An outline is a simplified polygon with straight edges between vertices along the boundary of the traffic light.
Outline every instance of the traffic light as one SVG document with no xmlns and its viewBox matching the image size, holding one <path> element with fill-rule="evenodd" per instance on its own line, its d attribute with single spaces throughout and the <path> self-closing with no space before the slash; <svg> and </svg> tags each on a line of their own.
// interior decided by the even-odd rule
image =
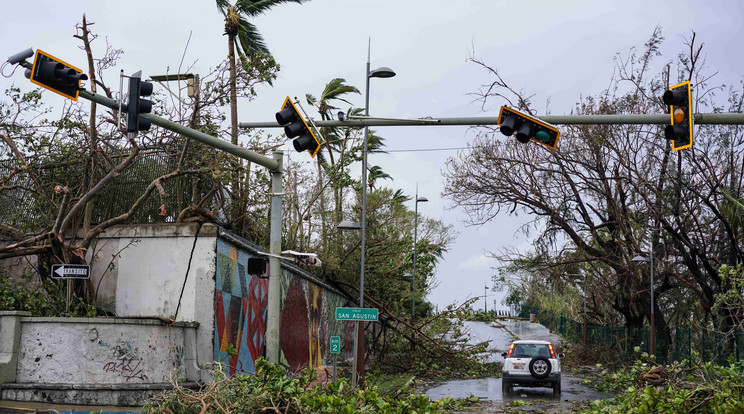
<svg viewBox="0 0 744 414">
<path fill-rule="evenodd" d="M 664 103 L 670 107 L 671 124 L 665 127 L 665 138 L 669 140 L 673 140 L 672 149 L 677 150 L 684 149 L 692 146 L 693 139 L 692 101 L 691 86 L 689 80 L 673 86 L 663 94 L 662 99 Z"/>
<path fill-rule="evenodd" d="M 86 80 L 89 78 L 81 70 L 60 60 L 41 50 L 37 50 L 34 59 L 29 78 L 32 83 L 36 84 L 72 100 L 76 101 L 78 98 L 81 80 Z"/>
<path fill-rule="evenodd" d="M 276 119 L 280 126 L 284 126 L 285 135 L 290 138 L 294 138 L 293 145 L 296 151 L 299 152 L 306 150 L 310 153 L 311 157 L 315 157 L 320 148 L 320 142 L 310 128 L 294 104 L 288 96 L 283 103 L 281 111 L 276 113 Z"/>
<path fill-rule="evenodd" d="M 522 143 L 527 143 L 532 139 L 554 150 L 556 149 L 557 143 L 560 136 L 559 130 L 553 126 L 530 116 L 502 105 L 497 123 L 500 125 L 500 132 L 507 136 L 511 136 L 516 130 L 516 139 Z"/>
<path fill-rule="evenodd" d="M 141 114 L 146 114 L 151 112 L 152 108 L 152 101 L 147 99 L 142 99 L 142 97 L 149 97 L 153 92 L 153 83 L 141 81 L 140 72 L 137 72 L 129 78 L 129 93 L 127 109 L 127 132 L 132 133 L 149 129 L 151 125 L 151 120 L 146 117 L 142 117 Z"/>
</svg>

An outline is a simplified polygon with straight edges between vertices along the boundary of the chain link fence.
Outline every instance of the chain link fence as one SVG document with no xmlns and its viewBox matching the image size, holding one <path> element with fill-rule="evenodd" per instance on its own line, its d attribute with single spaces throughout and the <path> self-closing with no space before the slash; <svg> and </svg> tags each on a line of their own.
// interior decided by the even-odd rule
<svg viewBox="0 0 744 414">
<path fill-rule="evenodd" d="M 669 328 L 669 335 L 660 334 L 657 328 L 656 337 L 656 360 L 663 364 L 690 359 L 693 352 L 697 353 L 704 362 L 712 362 L 722 366 L 732 362 L 744 362 L 744 332 L 734 332 L 726 334 L 709 329 L 694 330 L 688 327 Z M 650 329 L 646 326 L 632 332 L 622 326 L 605 326 L 589 324 L 561 315 L 553 314 L 552 318 L 552 330 L 567 340 L 574 343 L 584 343 L 588 346 L 605 346 L 625 352 L 629 352 L 637 348 L 642 352 L 649 352 Z M 536 306 L 522 306 L 519 314 L 520 318 L 528 319 L 531 314 L 535 314 L 537 322 L 548 328 L 551 328 L 551 318 L 550 311 Z M 586 340 L 584 340 L 584 329 L 586 329 Z"/>
<path fill-rule="evenodd" d="M 58 208 L 53 202 L 52 188 L 57 185 L 70 188 L 72 195 L 78 195 L 83 191 L 82 187 L 90 178 L 84 162 L 78 161 L 63 162 L 27 169 L 19 169 L 12 160 L 0 160 L 0 176 L 5 184 L 0 196 L 0 223 L 22 228 L 40 228 L 53 221 Z M 135 202 L 142 196 L 149 185 L 156 179 L 175 170 L 178 162 L 178 158 L 163 152 L 153 152 L 138 156 L 129 167 L 122 171 L 95 196 L 92 223 L 99 223 L 126 213 Z M 148 223 L 176 220 L 174 215 L 190 204 L 195 194 L 200 197 L 212 186 L 204 176 L 185 175 L 170 179 L 162 185 L 166 202 L 165 206 L 166 216 L 160 215 L 162 202 L 158 189 L 152 191 L 135 214 L 129 218 L 129 222 Z M 102 170 L 97 173 L 99 177 L 106 172 Z M 116 157 L 109 162 L 117 163 Z M 54 202 L 59 202 L 58 196 Z"/>
</svg>

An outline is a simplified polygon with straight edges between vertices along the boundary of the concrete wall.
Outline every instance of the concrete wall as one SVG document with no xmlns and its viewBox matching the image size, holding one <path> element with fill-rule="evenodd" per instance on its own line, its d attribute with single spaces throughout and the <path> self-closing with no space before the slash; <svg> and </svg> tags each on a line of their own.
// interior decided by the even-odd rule
<svg viewBox="0 0 744 414">
<path fill-rule="evenodd" d="M 0 311 L 0 384 L 14 382 L 16 375 L 22 327 L 22 317 L 31 316 L 30 312 L 14 311 Z"/>
<path fill-rule="evenodd" d="M 117 316 L 113 318 L 32 318 L 17 313 L 0 315 L 0 398 L 62 402 L 85 401 L 90 404 L 126 404 L 140 402 L 156 390 L 167 387 L 167 376 L 174 374 L 188 381 L 210 382 L 208 367 L 214 361 L 225 363 L 230 374 L 254 372 L 254 360 L 264 355 L 268 280 L 264 275 L 248 275 L 247 258 L 262 255 L 258 247 L 213 225 L 160 223 L 140 226 L 128 225 L 109 228 L 90 246 L 86 259 L 91 266 L 91 279 L 85 282 L 95 293 L 97 305 Z M 330 365 L 331 355 L 327 353 L 330 336 L 342 336 L 342 357 L 351 358 L 353 323 L 335 321 L 335 307 L 351 305 L 350 301 L 339 292 L 290 262 L 282 261 L 280 334 L 281 362 L 292 371 Z M 6 333 L 11 331 L 13 340 L 6 340 Z M 22 264 L 10 266 L 18 270 Z"/>
<path fill-rule="evenodd" d="M 326 288 L 314 281 L 285 268 L 282 272 L 282 312 L 280 318 L 280 361 L 294 373 L 306 368 L 315 368 L 332 365 L 331 355 L 328 351 L 331 336 L 340 336 L 342 343 L 341 358 L 350 359 L 353 354 L 353 341 L 354 323 L 335 320 L 335 308 L 352 305 L 347 299 L 339 294 Z"/>
<path fill-rule="evenodd" d="M 19 257 L 4 259 L 0 261 L 0 273 L 10 276 L 15 283 L 28 289 L 34 289 L 41 285 L 41 278 L 39 278 L 37 268 L 36 270 L 38 260 L 37 256 L 25 256 L 23 257 Z"/>
<path fill-rule="evenodd" d="M 214 320 L 213 300 L 215 287 L 215 259 L 218 228 L 213 225 L 157 223 L 159 224 L 117 226 L 107 230 L 90 247 L 87 259 L 91 265 L 92 281 L 97 293 L 97 301 L 118 317 L 154 317 L 179 321 L 197 322 L 199 326 L 196 339 L 197 363 L 201 366 L 212 362 L 212 351 Z M 208 381 L 212 377 L 204 370 L 196 377 L 188 380 Z"/>
<path fill-rule="evenodd" d="M 13 353 L 17 358 L 12 363 L 0 364 L 4 384 L 0 384 L 0 399 L 85 404 L 138 405 L 145 399 L 169 387 L 173 379 L 182 381 L 199 376 L 195 360 L 196 334 L 197 323 L 177 323 L 167 325 L 158 320 L 109 318 L 52 318 L 32 317 L 4 312 L 0 317 L 0 326 L 6 327 L 6 322 L 21 322 Z M 14 378 L 6 378 L 12 368 Z M 2 334 L 12 334 L 4 329 Z"/>
<path fill-rule="evenodd" d="M 22 319 L 20 350 L 15 383 L 83 384 L 168 383 L 171 377 L 186 378 L 186 370 L 184 364 L 185 344 L 184 326 L 165 326 L 159 321 L 106 318 L 36 318 L 28 317 Z"/>
</svg>

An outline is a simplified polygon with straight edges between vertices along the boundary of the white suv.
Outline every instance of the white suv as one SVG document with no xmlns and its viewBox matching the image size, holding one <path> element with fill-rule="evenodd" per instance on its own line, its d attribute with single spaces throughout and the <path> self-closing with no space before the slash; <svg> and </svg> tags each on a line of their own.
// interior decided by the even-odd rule
<svg viewBox="0 0 744 414">
<path fill-rule="evenodd" d="M 531 387 L 552 387 L 554 395 L 561 395 L 561 371 L 559 359 L 565 357 L 562 353 L 557 355 L 552 344 L 546 341 L 526 340 L 519 340 L 512 343 L 508 352 L 501 353 L 504 358 L 502 372 L 502 393 L 506 395 L 511 394 L 514 386 Z"/>
</svg>

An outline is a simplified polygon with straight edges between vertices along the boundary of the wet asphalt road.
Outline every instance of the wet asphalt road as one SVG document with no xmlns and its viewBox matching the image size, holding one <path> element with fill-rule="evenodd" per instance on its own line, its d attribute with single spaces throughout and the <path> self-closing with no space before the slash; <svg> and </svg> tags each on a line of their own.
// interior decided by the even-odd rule
<svg viewBox="0 0 744 414">
<path fill-rule="evenodd" d="M 515 387 L 513 394 L 504 397 L 501 390 L 501 378 L 492 377 L 480 379 L 449 381 L 441 385 L 426 390 L 425 394 L 432 400 L 440 399 L 448 396 L 457 399 L 466 398 L 473 395 L 482 400 L 491 401 L 502 401 L 519 400 L 528 401 L 545 400 L 590 401 L 611 398 L 612 395 L 599 392 L 581 384 L 582 378 L 566 375 L 562 376 L 562 392 L 560 396 L 554 397 L 551 388 L 527 388 Z"/>
<path fill-rule="evenodd" d="M 464 332 L 469 337 L 468 344 L 475 344 L 483 342 L 489 342 L 486 358 L 487 362 L 502 362 L 503 360 L 501 353 L 506 351 L 514 338 L 506 329 L 495 328 L 488 324 L 481 322 L 473 322 L 465 321 Z"/>
<path fill-rule="evenodd" d="M 601 393 L 582 384 L 583 378 L 566 375 L 562 375 L 562 394 L 558 397 L 554 397 L 550 388 L 529 388 L 515 387 L 513 395 L 503 396 L 501 390 L 501 382 L 500 373 L 494 373 L 494 377 L 468 380 L 453 380 L 425 390 L 425 394 L 434 400 L 446 397 L 459 398 L 466 398 L 473 395 L 487 401 L 519 400 L 528 401 L 557 399 L 572 401 L 589 401 L 612 398 L 611 394 Z M 481 322 L 465 322 L 465 332 L 469 338 L 468 343 L 472 344 L 489 341 L 488 352 L 486 357 L 489 362 L 503 362 L 502 352 L 506 351 L 513 340 L 522 339 L 545 340 L 557 345 L 560 340 L 559 336 L 551 333 L 540 324 L 523 321 L 503 322 L 503 328 Z"/>
</svg>

